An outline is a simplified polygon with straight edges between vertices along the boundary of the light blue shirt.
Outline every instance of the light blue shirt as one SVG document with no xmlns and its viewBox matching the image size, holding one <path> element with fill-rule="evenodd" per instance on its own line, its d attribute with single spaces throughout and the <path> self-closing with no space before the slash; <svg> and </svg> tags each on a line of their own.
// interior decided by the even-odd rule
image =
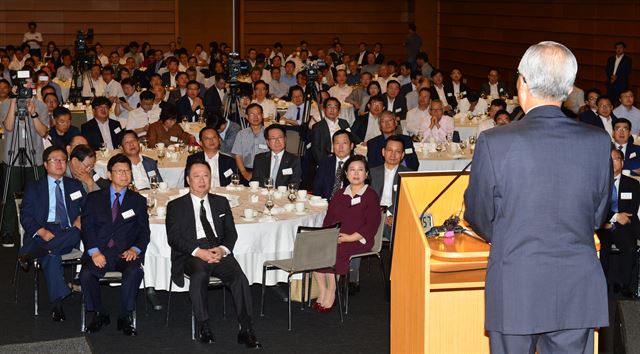
<svg viewBox="0 0 640 354">
<path fill-rule="evenodd" d="M 238 133 L 231 152 L 232 154 L 241 156 L 245 167 L 249 168 L 253 168 L 254 158 L 256 154 L 269 151 L 264 136 L 264 128 L 262 125 L 260 131 L 255 135 L 250 127 L 243 129 Z"/>
<path fill-rule="evenodd" d="M 284 74 L 282 74 L 280 79 L 280 83 L 283 83 L 290 87 L 295 86 L 297 83 L 295 75 L 293 75 L 290 77 L 289 78 L 285 72 Z"/>
<path fill-rule="evenodd" d="M 52 223 L 56 221 L 56 186 L 55 179 L 49 175 L 47 176 L 48 184 L 49 204 L 47 222 Z M 64 184 L 61 176 L 60 181 L 60 187 L 62 191 L 63 201 L 66 210 L 66 202 Z M 70 221 L 68 224 L 71 225 Z"/>
<path fill-rule="evenodd" d="M 226 133 L 228 130 L 230 125 L 230 121 L 227 119 L 226 118 L 226 122 L 225 129 L 224 130 L 218 133 L 221 140 L 224 140 L 226 135 Z"/>
<path fill-rule="evenodd" d="M 637 135 L 639 131 L 640 127 L 640 111 L 637 107 L 632 106 L 631 110 L 627 110 L 623 105 L 619 105 L 616 109 L 613 110 L 614 115 L 618 118 L 625 118 L 630 121 L 632 125 L 632 129 L 631 134 Z"/>
<path fill-rule="evenodd" d="M 300 122 L 304 117 L 303 118 L 304 110 L 304 103 L 298 106 L 294 105 L 289 106 L 284 116 L 288 119 L 297 120 L 299 124 Z M 299 108 L 300 112 L 299 117 L 299 119 L 297 113 Z"/>
</svg>

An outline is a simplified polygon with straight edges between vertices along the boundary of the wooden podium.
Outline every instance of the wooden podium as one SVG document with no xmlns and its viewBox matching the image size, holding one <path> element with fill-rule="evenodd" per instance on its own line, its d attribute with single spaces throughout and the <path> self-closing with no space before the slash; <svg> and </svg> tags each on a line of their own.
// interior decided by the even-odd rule
<svg viewBox="0 0 640 354">
<path fill-rule="evenodd" d="M 489 245 L 477 239 L 463 234 L 450 238 L 426 238 L 418 218 L 423 209 L 454 177 L 456 173 L 443 172 L 401 173 L 391 273 L 391 353 L 489 353 L 489 340 L 484 331 L 484 281 Z M 433 217 L 434 225 L 439 225 L 452 214 L 460 212 L 463 205 L 463 196 L 470 176 L 466 173 L 459 178 L 428 211 Z"/>
</svg>

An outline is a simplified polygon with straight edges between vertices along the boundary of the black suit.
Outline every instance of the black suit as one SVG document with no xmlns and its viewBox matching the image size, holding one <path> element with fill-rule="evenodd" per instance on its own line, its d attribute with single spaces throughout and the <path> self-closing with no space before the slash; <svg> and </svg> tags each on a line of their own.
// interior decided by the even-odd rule
<svg viewBox="0 0 640 354">
<path fill-rule="evenodd" d="M 405 84 L 400 87 L 400 92 L 398 96 L 406 97 L 406 95 L 414 90 L 413 85 L 410 81 L 409 83 Z"/>
<path fill-rule="evenodd" d="M 448 81 L 444 83 L 445 91 L 446 92 L 450 92 L 454 93 L 454 100 L 455 98 L 455 92 L 452 81 Z M 465 98 L 468 93 L 468 88 L 464 83 L 460 82 L 459 85 L 459 93 L 461 93 Z"/>
<path fill-rule="evenodd" d="M 588 124 L 593 125 L 602 129 L 605 129 L 602 121 L 601 118 L 590 109 L 588 109 L 588 110 L 582 113 L 579 118 L 580 121 Z M 614 127 L 617 121 L 617 118 L 612 112 L 610 116 L 611 118 L 611 122 L 612 128 Z"/>
<path fill-rule="evenodd" d="M 252 300 L 248 280 L 231 252 L 219 262 L 210 264 L 190 254 L 197 248 L 206 248 L 222 246 L 232 252 L 237 239 L 237 234 L 230 206 L 226 198 L 208 193 L 208 198 L 212 220 L 208 220 L 213 226 L 216 238 L 213 245 L 209 244 L 206 238 L 197 239 L 196 222 L 200 223 L 194 212 L 192 197 L 190 193 L 168 203 L 167 208 L 166 226 L 168 242 L 172 249 L 171 255 L 172 265 L 171 273 L 173 281 L 179 286 L 184 286 L 184 274 L 190 275 L 189 291 L 195 314 L 198 321 L 205 321 L 209 319 L 207 296 L 208 283 L 210 275 L 220 278 L 227 287 L 231 290 L 238 319 L 243 329 L 251 329 Z"/>
<path fill-rule="evenodd" d="M 384 164 L 384 158 L 382 155 L 382 150 L 386 141 L 384 134 L 380 135 L 367 141 L 367 158 L 369 169 Z M 406 135 L 399 134 L 398 137 L 403 139 L 405 156 L 401 164 L 405 166 L 410 170 L 417 171 L 419 166 L 419 161 L 412 141 L 410 137 Z"/>
<path fill-rule="evenodd" d="M 310 149 L 316 165 L 329 156 L 332 150 L 332 137 L 330 133 L 328 125 L 325 119 L 324 119 L 314 125 L 311 132 L 311 145 Z M 346 120 L 338 118 L 338 124 L 341 129 L 349 129 L 349 124 Z"/>
<path fill-rule="evenodd" d="M 616 57 L 615 55 L 608 58 L 605 73 L 606 73 L 607 93 L 612 99 L 617 100 L 621 91 L 629 87 L 629 77 L 632 71 L 632 59 L 626 53 L 621 59 L 616 72 L 617 77 L 615 82 L 611 84 L 610 80 L 614 70 Z"/>
<path fill-rule="evenodd" d="M 300 184 L 302 175 L 300 159 L 296 156 L 284 150 L 279 165 L 277 175 L 274 182 L 274 186 L 286 186 L 290 183 Z M 271 172 L 271 163 L 272 151 L 257 154 L 254 159 L 252 181 L 259 181 L 261 186 L 264 186 L 264 180 L 270 176 Z"/>
<path fill-rule="evenodd" d="M 177 114 L 180 120 L 185 116 L 189 122 L 196 122 L 198 118 L 198 113 L 192 109 L 191 103 L 189 98 L 186 94 L 178 99 L 176 103 Z"/>
<path fill-rule="evenodd" d="M 170 72 L 166 72 L 161 75 L 162 79 L 163 86 L 168 87 L 166 86 L 171 86 L 171 76 Z M 176 85 L 177 87 L 177 82 Z M 177 73 L 176 74 L 177 76 Z"/>
<path fill-rule="evenodd" d="M 220 182 L 220 186 L 224 187 L 231 183 L 231 177 L 233 173 L 238 173 L 236 164 L 234 158 L 221 152 L 218 152 L 218 171 L 212 171 L 212 173 L 217 173 Z M 205 156 L 203 151 L 198 152 L 198 153 L 188 156 L 186 166 L 192 161 L 198 160 L 205 161 Z M 189 186 L 186 178 L 186 168 L 185 173 L 184 186 L 187 187 Z"/>
<path fill-rule="evenodd" d="M 385 57 L 382 53 L 378 53 L 378 54 L 375 58 L 375 64 L 384 64 L 384 61 Z"/>
<path fill-rule="evenodd" d="M 384 97 L 385 105 L 386 109 L 392 112 L 396 117 L 400 117 L 401 120 L 405 120 L 407 111 L 406 102 L 406 97 L 399 95 L 394 99 L 392 107 L 388 107 L 388 94 L 386 93 L 382 96 Z"/>
<path fill-rule="evenodd" d="M 498 93 L 500 96 L 507 95 L 508 93 L 506 86 L 503 81 L 499 81 L 497 82 L 498 88 Z M 485 94 L 483 95 L 490 96 L 491 94 L 491 90 L 489 82 L 484 82 L 486 83 L 483 83 L 480 90 L 480 94 Z"/>
<path fill-rule="evenodd" d="M 437 99 L 438 99 L 444 103 L 445 101 L 454 111 L 457 106 L 457 101 L 452 86 L 448 87 L 445 83 L 445 85 L 443 85 L 443 89 L 446 96 L 447 97 L 439 97 L 439 96 L 438 92 L 434 86 L 430 87 L 431 96 L 430 96 L 432 100 Z"/>
<path fill-rule="evenodd" d="M 216 86 L 214 85 L 207 89 L 204 98 L 205 111 L 209 112 L 218 112 L 223 113 L 224 106 L 219 94 Z"/>
<path fill-rule="evenodd" d="M 121 304 L 121 312 L 130 312 L 134 310 L 138 290 L 143 277 L 141 265 L 150 237 L 149 221 L 145 198 L 136 192 L 126 190 L 115 221 L 112 220 L 112 205 L 110 197 L 110 189 L 93 191 L 87 197 L 85 207 L 82 212 L 82 239 L 85 251 L 82 258 L 82 269 L 80 273 L 80 280 L 88 311 L 104 311 L 100 295 L 99 280 L 107 271 L 117 271 L 122 272 Z M 98 268 L 94 263 L 90 255 L 93 250 L 99 250 L 106 258 L 106 267 Z M 127 262 L 120 255 L 131 248 L 136 248 L 140 251 L 137 259 Z"/>
<path fill-rule="evenodd" d="M 601 243 L 600 258 L 601 263 L 609 284 L 617 284 L 625 288 L 635 289 L 637 286 L 637 279 L 638 273 L 637 265 L 636 244 L 637 240 L 640 235 L 640 221 L 637 215 L 638 209 L 640 206 L 640 183 L 634 179 L 623 175 L 619 175 L 620 180 L 618 190 L 618 213 L 626 212 L 632 214 L 630 223 L 623 225 L 616 222 L 613 228 L 607 229 L 603 227 L 596 231 Z M 619 254 L 613 254 L 611 249 L 613 243 L 619 250 Z M 615 213 L 610 209 L 606 220 L 610 220 Z"/>
<path fill-rule="evenodd" d="M 99 150 L 101 145 L 104 141 L 102 135 L 98 126 L 97 120 L 94 118 L 85 123 L 81 125 L 81 132 L 83 136 L 87 139 L 91 148 L 95 150 Z M 123 131 L 119 122 L 112 119 L 108 119 L 109 129 L 111 137 L 111 141 L 114 149 L 118 148 L 121 143 Z"/>
<path fill-rule="evenodd" d="M 336 179 L 336 168 L 337 159 L 335 155 L 331 155 L 320 162 L 315 174 L 315 177 L 313 187 L 313 194 L 329 200 L 332 198 L 333 187 Z M 341 189 L 344 182 L 340 186 Z"/>
</svg>

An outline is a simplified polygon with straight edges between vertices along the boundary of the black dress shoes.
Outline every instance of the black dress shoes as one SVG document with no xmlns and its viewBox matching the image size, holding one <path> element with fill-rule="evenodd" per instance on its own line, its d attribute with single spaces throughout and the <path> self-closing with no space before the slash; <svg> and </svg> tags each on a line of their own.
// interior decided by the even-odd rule
<svg viewBox="0 0 640 354">
<path fill-rule="evenodd" d="M 237 339 L 239 344 L 245 344 L 247 348 L 256 349 L 261 349 L 263 348 L 261 344 L 257 339 L 255 335 L 252 330 L 241 330 L 238 334 L 238 335 Z"/>
<path fill-rule="evenodd" d="M 66 321 L 66 317 L 64 312 L 63 309 L 62 303 L 58 302 L 59 303 L 54 303 L 52 309 L 52 317 L 53 321 L 60 322 Z"/>
<path fill-rule="evenodd" d="M 209 343 L 215 343 L 215 339 L 212 332 L 210 328 L 209 329 L 208 321 L 203 321 L 205 322 L 200 322 L 198 326 L 198 330 L 196 334 L 197 338 L 197 340 L 201 342 L 206 344 Z"/>
<path fill-rule="evenodd" d="M 94 333 L 98 332 L 101 328 L 110 324 L 110 318 L 108 314 L 96 313 L 92 321 L 86 328 L 86 332 L 89 333 Z"/>
<path fill-rule="evenodd" d="M 20 267 L 24 272 L 28 272 L 32 263 L 32 259 L 31 255 L 28 254 L 18 255 L 18 262 L 20 266 Z"/>
<path fill-rule="evenodd" d="M 117 325 L 117 330 L 122 330 L 124 335 L 129 336 L 135 336 L 137 335 L 137 331 L 133 325 L 133 318 L 129 315 L 125 316 L 121 316 L 118 318 Z"/>
<path fill-rule="evenodd" d="M 348 289 L 349 295 L 353 296 L 354 295 L 359 292 L 360 292 L 360 287 L 359 283 L 353 282 L 349 282 L 348 287 Z"/>
</svg>

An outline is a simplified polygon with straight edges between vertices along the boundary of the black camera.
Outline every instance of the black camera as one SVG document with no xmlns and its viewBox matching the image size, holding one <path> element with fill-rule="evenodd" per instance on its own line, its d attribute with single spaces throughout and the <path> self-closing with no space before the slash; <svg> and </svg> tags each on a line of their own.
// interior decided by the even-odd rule
<svg viewBox="0 0 640 354">
<path fill-rule="evenodd" d="M 93 39 L 93 29 L 89 28 L 86 34 L 80 30 L 77 32 L 75 44 L 76 56 L 77 65 L 79 66 L 82 72 L 89 69 L 96 61 L 95 56 L 88 56 L 87 53 L 88 48 L 86 41 Z"/>
<path fill-rule="evenodd" d="M 303 71 L 307 73 L 308 82 L 313 82 L 317 79 L 318 70 L 320 70 L 327 65 L 325 63 L 323 60 L 319 59 L 315 61 L 305 64 Z"/>
<path fill-rule="evenodd" d="M 237 84 L 239 75 L 247 75 L 250 71 L 250 64 L 247 60 L 243 60 L 239 59 L 239 54 L 234 52 L 229 54 L 228 67 L 227 71 L 229 76 L 228 81 L 231 84 Z"/>
</svg>

